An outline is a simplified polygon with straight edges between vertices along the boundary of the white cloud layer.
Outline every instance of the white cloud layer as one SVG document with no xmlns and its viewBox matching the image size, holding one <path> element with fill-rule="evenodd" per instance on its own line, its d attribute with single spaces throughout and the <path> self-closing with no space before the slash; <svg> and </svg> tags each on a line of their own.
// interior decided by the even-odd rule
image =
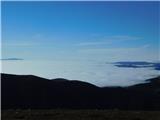
<svg viewBox="0 0 160 120">
<path fill-rule="evenodd" d="M 160 75 L 160 73 L 152 68 L 119 68 L 111 64 L 107 64 L 104 62 L 90 61 L 86 62 L 82 61 L 68 61 L 62 60 L 60 61 L 2 61 L 2 72 L 6 73 L 17 74 L 31 74 L 52 79 L 55 78 L 65 78 L 75 80 L 80 80 L 92 83 L 93 84 L 100 86 L 124 86 L 131 85 L 139 83 L 144 82 L 144 80 L 150 78 Z"/>
</svg>

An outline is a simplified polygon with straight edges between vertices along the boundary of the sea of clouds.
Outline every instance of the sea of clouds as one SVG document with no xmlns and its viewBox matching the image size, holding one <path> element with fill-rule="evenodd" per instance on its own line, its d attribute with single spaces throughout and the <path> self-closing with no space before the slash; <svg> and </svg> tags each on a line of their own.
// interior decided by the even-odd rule
<svg viewBox="0 0 160 120">
<path fill-rule="evenodd" d="M 145 82 L 146 79 L 152 78 L 157 76 L 160 75 L 160 72 L 151 67 L 147 68 L 129 68 L 117 67 L 113 64 L 108 63 L 104 61 L 71 61 L 67 60 L 47 61 L 39 61 L 35 60 L 31 61 L 27 60 L 19 60 L 14 61 L 2 61 L 2 72 L 4 73 L 26 75 L 26 74 L 30 74 L 42 77 L 51 79 L 58 78 L 64 78 L 72 80 L 79 80 L 88 82 L 94 84 L 98 86 L 128 86 L 136 84 Z"/>
</svg>

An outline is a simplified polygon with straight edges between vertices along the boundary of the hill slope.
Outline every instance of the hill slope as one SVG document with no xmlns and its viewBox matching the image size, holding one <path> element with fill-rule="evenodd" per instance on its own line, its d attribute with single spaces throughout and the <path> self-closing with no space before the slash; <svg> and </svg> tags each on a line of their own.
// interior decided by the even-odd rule
<svg viewBox="0 0 160 120">
<path fill-rule="evenodd" d="M 2 88 L 1 91 L 2 109 L 27 108 L 71 108 L 80 109 L 78 108 L 87 109 L 91 108 L 110 109 L 121 109 L 144 110 L 160 110 L 160 77 L 155 78 L 151 79 L 149 83 L 141 84 L 128 87 L 107 87 L 101 88 L 85 82 L 79 81 L 72 81 L 60 78 L 51 80 L 46 79 L 31 75 L 19 75 L 1 74 L 1 84 Z"/>
</svg>

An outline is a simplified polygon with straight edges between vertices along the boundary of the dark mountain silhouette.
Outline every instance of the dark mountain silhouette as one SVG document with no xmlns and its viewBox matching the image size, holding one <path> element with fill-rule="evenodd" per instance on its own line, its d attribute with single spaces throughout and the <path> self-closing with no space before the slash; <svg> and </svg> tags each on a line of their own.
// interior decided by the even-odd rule
<svg viewBox="0 0 160 120">
<path fill-rule="evenodd" d="M 122 62 L 118 62 L 112 63 L 116 66 L 119 67 L 134 68 L 149 68 L 147 67 L 152 68 L 156 70 L 160 70 L 160 63 L 158 62 L 155 63 L 153 62 L 137 61 L 124 61 Z"/>
<path fill-rule="evenodd" d="M 160 63 L 156 63 L 155 66 L 155 70 L 160 70 Z"/>
<path fill-rule="evenodd" d="M 105 87 L 101 88 L 86 82 L 79 81 L 73 80 L 68 80 L 61 78 L 50 80 L 31 75 L 19 75 L 1 74 L 1 87 L 2 85 L 1 92 L 1 105 L 2 109 L 21 109 L 28 108 L 33 109 L 52 108 L 62 108 L 85 109 L 89 109 L 93 108 L 100 109 L 113 109 L 136 110 L 160 110 L 160 77 L 155 78 L 153 79 L 147 80 L 147 83 L 141 84 L 136 85 L 128 87 Z"/>
</svg>

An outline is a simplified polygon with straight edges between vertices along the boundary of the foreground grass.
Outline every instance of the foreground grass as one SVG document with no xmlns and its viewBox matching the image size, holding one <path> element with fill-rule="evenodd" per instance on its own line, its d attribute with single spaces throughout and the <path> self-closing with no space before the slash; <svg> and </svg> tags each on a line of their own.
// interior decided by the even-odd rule
<svg viewBox="0 0 160 120">
<path fill-rule="evenodd" d="M 28 109 L 26 110 L 2 110 L 1 113 L 1 119 L 4 120 L 160 120 L 160 111 L 129 111 L 111 110 L 64 110 L 60 109 L 42 110 L 32 110 Z"/>
</svg>

